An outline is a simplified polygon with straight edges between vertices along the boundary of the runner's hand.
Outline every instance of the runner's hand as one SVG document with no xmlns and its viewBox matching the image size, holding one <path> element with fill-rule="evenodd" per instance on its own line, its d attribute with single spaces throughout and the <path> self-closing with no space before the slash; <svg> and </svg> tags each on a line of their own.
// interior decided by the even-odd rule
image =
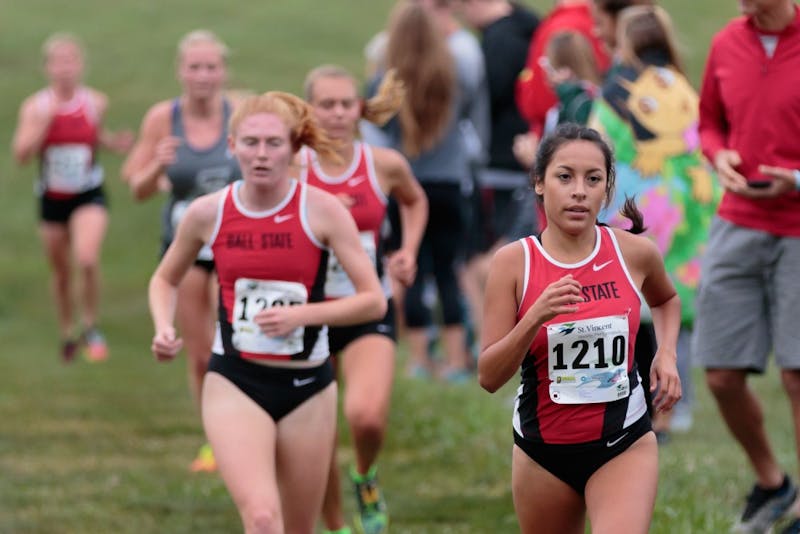
<svg viewBox="0 0 800 534">
<path fill-rule="evenodd" d="M 538 320 L 537 322 L 542 323 L 546 322 L 561 314 L 573 313 L 579 310 L 579 304 L 585 302 L 581 292 L 582 285 L 571 275 L 567 275 L 556 281 L 548 285 L 528 311 L 527 314 L 533 314 Z"/>
<path fill-rule="evenodd" d="M 408 287 L 412 285 L 416 276 L 417 271 L 417 267 L 415 255 L 409 251 L 401 248 L 392 254 L 389 258 L 387 267 L 391 276 L 400 281 L 404 286 Z"/>
<path fill-rule="evenodd" d="M 671 354 L 658 350 L 652 362 L 650 374 L 650 389 L 651 393 L 657 393 L 653 399 L 653 406 L 656 411 L 669 411 L 681 397 L 682 393 L 681 383 L 677 369 L 677 358 L 675 354 Z"/>
<path fill-rule="evenodd" d="M 270 337 L 283 337 L 287 336 L 297 328 L 304 325 L 300 319 L 302 305 L 297 306 L 276 306 L 260 311 L 255 315 L 254 320 L 264 334 Z"/>
<path fill-rule="evenodd" d="M 183 345 L 182 339 L 177 337 L 174 327 L 168 327 L 156 332 L 151 345 L 151 350 L 158 361 L 169 361 L 173 359 L 181 349 Z"/>
<path fill-rule="evenodd" d="M 176 149 L 182 142 L 180 138 L 173 136 L 168 136 L 161 139 L 156 145 L 154 159 L 161 167 L 166 167 L 172 164 L 176 161 Z"/>
</svg>

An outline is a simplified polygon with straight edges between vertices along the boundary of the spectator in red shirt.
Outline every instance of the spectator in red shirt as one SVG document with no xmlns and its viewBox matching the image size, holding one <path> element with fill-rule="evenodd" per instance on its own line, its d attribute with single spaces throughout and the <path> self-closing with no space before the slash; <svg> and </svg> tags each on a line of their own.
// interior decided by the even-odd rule
<svg viewBox="0 0 800 534">
<path fill-rule="evenodd" d="M 800 286 L 797 275 L 800 256 L 800 175 L 800 107 L 800 11 L 792 0 L 739 0 L 743 16 L 730 22 L 713 40 L 706 67 L 700 99 L 700 137 L 704 154 L 714 163 L 725 192 L 712 226 L 701 272 L 701 285 L 697 296 L 694 350 L 706 369 L 706 379 L 730 431 L 744 450 L 757 478 L 736 531 L 765 532 L 790 509 L 798 491 L 775 457 L 765 430 L 761 403 L 747 384 L 747 373 L 765 371 L 768 353 L 773 352 L 791 405 L 795 432 L 800 431 L 800 357 L 796 310 L 800 307 Z M 795 518 L 783 532 L 800 532 L 800 518 Z"/>
<path fill-rule="evenodd" d="M 576 31 L 584 35 L 591 43 L 599 69 L 603 72 L 609 67 L 609 57 L 602 42 L 595 33 L 591 0 L 559 0 L 552 11 L 542 22 L 535 33 L 530 45 L 525 69 L 521 72 L 516 87 L 516 101 L 521 113 L 530 125 L 530 130 L 536 134 L 541 136 L 546 114 L 558 101 L 555 94 L 549 85 L 538 59 L 545 56 L 546 47 L 551 37 L 556 33 L 569 30 Z"/>
</svg>

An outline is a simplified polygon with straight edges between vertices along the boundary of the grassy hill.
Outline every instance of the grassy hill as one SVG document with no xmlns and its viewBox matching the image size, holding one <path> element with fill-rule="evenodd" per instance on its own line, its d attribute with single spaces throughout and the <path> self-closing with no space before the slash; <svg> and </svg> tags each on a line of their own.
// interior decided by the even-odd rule
<svg viewBox="0 0 800 534">
<path fill-rule="evenodd" d="M 148 350 L 152 332 L 146 305 L 145 285 L 157 261 L 160 200 L 135 204 L 118 178 L 119 158 L 104 155 L 112 217 L 103 259 L 105 280 L 102 319 L 111 347 L 111 359 L 103 365 L 76 364 L 67 368 L 59 363 L 54 311 L 48 293 L 48 273 L 36 232 L 36 207 L 32 192 L 34 168 L 16 169 L 6 149 L 0 152 L 0 400 L 0 532 L 84 533 L 91 532 L 239 532 L 239 519 L 221 481 L 216 475 L 190 475 L 186 467 L 204 438 L 189 395 L 183 360 L 167 365 L 156 364 Z M 189 30 L 203 26 L 217 32 L 231 46 L 231 86 L 256 90 L 279 89 L 299 92 L 305 72 L 321 63 L 339 63 L 360 74 L 363 43 L 384 24 L 390 0 L 277 0 L 269 2 L 86 0 L 15 0 L 3 2 L 0 23 L 0 145 L 9 146 L 19 102 L 42 85 L 40 46 L 46 35 L 58 30 L 70 30 L 84 38 L 89 54 L 88 83 L 110 94 L 109 126 L 137 128 L 145 109 L 155 101 L 177 94 L 173 52 L 178 39 Z M 393 532 L 431 533 L 516 532 L 510 493 L 511 403 L 515 383 L 491 397 L 473 384 L 450 388 L 397 377 L 388 445 L 381 459 L 381 475 L 392 512 Z M 652 532 L 720 532 L 728 529 L 752 480 L 742 455 L 728 436 L 703 385 L 699 384 L 695 427 L 689 434 L 676 436 L 661 454 L 661 485 Z M 735 13 L 735 3 L 727 0 L 673 0 L 663 3 L 675 17 L 693 82 L 698 82 L 710 37 Z M 768 421 L 780 459 L 792 473 L 796 467 L 788 410 L 773 372 L 755 384 L 766 400 Z M 551 1 L 532 2 L 542 11 Z"/>
</svg>

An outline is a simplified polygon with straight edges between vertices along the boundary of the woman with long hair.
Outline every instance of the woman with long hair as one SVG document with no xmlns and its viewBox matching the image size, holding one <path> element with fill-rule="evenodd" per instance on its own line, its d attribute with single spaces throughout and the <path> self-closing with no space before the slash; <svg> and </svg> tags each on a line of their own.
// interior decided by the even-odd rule
<svg viewBox="0 0 800 534">
<path fill-rule="evenodd" d="M 444 378 L 461 381 L 466 377 L 468 370 L 462 294 L 458 280 L 457 265 L 463 259 L 466 223 L 463 207 L 462 186 L 471 182 L 470 156 L 463 130 L 465 124 L 469 124 L 474 108 L 481 105 L 479 82 L 472 80 L 469 73 L 458 70 L 445 35 L 427 8 L 414 2 L 402 2 L 397 6 L 390 19 L 386 60 L 386 66 L 394 71 L 406 90 L 406 96 L 397 116 L 384 127 L 392 146 L 408 158 L 413 173 L 426 193 L 430 214 L 417 259 L 418 275 L 404 297 L 404 311 L 412 374 L 428 375 L 431 371 L 429 353 L 429 329 L 433 324 L 432 312 L 424 298 L 426 286 L 435 280 L 442 316 L 441 334 L 446 360 L 442 374 Z"/>
</svg>

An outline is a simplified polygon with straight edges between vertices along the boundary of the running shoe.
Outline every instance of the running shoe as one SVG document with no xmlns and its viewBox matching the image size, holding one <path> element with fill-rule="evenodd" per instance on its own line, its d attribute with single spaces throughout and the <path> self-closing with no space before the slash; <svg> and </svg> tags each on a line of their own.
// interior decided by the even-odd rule
<svg viewBox="0 0 800 534">
<path fill-rule="evenodd" d="M 785 475 L 781 486 L 775 489 L 765 489 L 755 484 L 746 500 L 746 506 L 741 518 L 734 527 L 733 531 L 739 533 L 759 534 L 769 531 L 774 524 L 789 511 L 797 496 L 797 488 L 792 482 L 788 475 Z"/>
<path fill-rule="evenodd" d="M 216 461 L 210 444 L 206 443 L 200 447 L 196 458 L 192 462 L 190 466 L 191 472 L 212 472 L 216 471 L 217 467 Z"/>
<path fill-rule="evenodd" d="M 95 327 L 90 327 L 85 330 L 82 336 L 82 340 L 86 347 L 86 358 L 91 362 L 100 362 L 105 361 L 108 357 L 108 349 L 105 338 L 101 332 Z"/>
<path fill-rule="evenodd" d="M 431 380 L 431 372 L 426 366 L 418 364 L 412 364 L 408 367 L 407 374 L 408 378 L 423 380 Z"/>
<path fill-rule="evenodd" d="M 470 370 L 465 368 L 461 369 L 455 368 L 457 369 L 448 369 L 442 373 L 442 377 L 444 381 L 450 384 L 464 384 L 468 383 L 473 380 L 473 375 Z"/>
<path fill-rule="evenodd" d="M 354 526 L 359 534 L 382 534 L 388 532 L 388 516 L 386 510 L 386 505 L 377 481 L 376 466 L 372 466 L 367 474 L 361 476 L 354 468 L 350 468 L 350 476 L 354 486 L 359 512 L 354 519 Z"/>
<path fill-rule="evenodd" d="M 67 339 L 62 342 L 61 351 L 61 358 L 64 363 L 72 363 L 75 359 L 80 348 L 80 345 L 78 341 L 74 339 Z"/>
</svg>

